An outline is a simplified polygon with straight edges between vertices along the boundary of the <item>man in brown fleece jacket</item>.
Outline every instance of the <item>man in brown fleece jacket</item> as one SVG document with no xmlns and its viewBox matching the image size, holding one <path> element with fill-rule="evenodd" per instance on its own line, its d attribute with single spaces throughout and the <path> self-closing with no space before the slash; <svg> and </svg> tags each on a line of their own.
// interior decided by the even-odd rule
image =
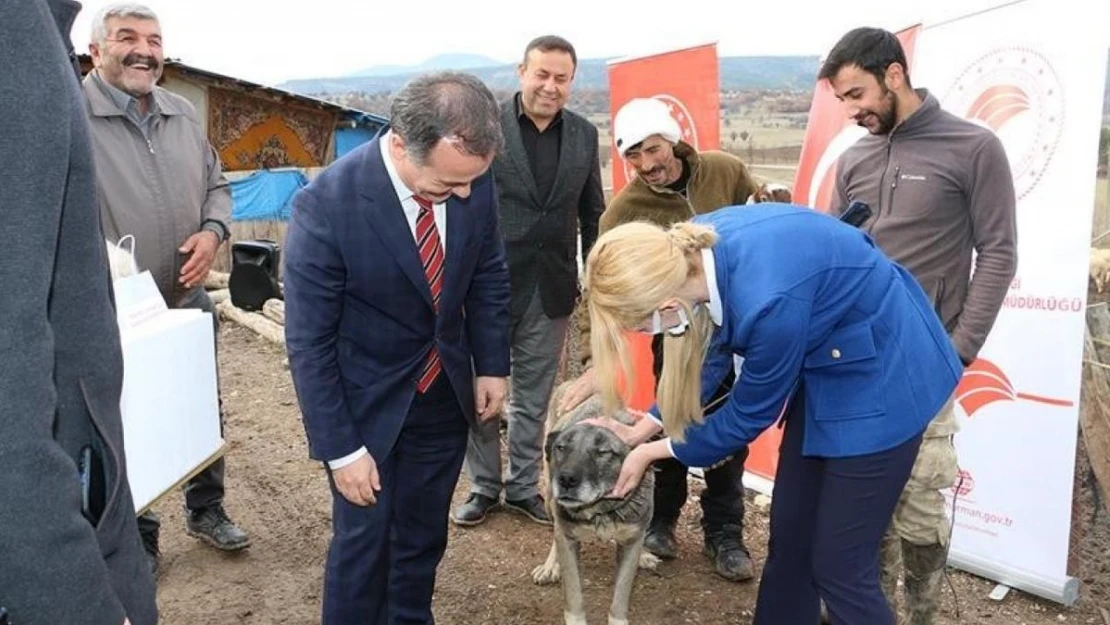
<svg viewBox="0 0 1110 625">
<path fill-rule="evenodd" d="M 622 107 L 613 120 L 614 140 L 621 156 L 635 171 L 635 177 L 614 198 L 600 218 L 599 233 L 631 221 L 647 221 L 664 227 L 723 207 L 744 204 L 760 190 L 743 163 L 733 155 L 718 151 L 699 152 L 681 140 L 681 130 L 662 101 L 647 98 L 631 100 Z M 742 478 L 747 449 L 705 472 L 706 488 L 701 497 L 705 552 L 719 575 L 732 581 L 750 580 L 754 575 L 753 565 L 743 541 L 744 492 Z M 674 459 L 657 463 L 654 497 L 654 515 L 643 546 L 662 559 L 677 557 L 674 528 L 687 497 L 687 467 Z M 561 408 L 568 409 L 587 397 L 594 389 L 592 368 L 565 392 Z M 589 361 L 589 318 L 581 305 L 576 316 L 581 335 L 583 359 Z M 662 339 L 658 336 L 653 342 L 655 378 L 659 377 L 662 365 Z M 731 389 L 732 375 L 724 381 L 710 405 L 715 406 Z"/>
<path fill-rule="evenodd" d="M 874 215 L 863 226 L 887 255 L 912 272 L 930 297 L 965 366 L 975 360 L 992 327 L 1017 269 L 1015 195 L 1009 163 L 1000 140 L 989 130 L 946 112 L 928 91 L 912 89 L 904 51 L 895 35 L 881 29 L 861 28 L 847 33 L 827 56 L 818 78 L 828 81 L 850 117 L 870 132 L 840 158 L 832 213 L 839 214 L 853 200 L 869 203 Z M 896 583 L 900 568 L 904 568 L 907 624 L 930 625 L 935 621 L 936 600 L 947 555 L 950 527 L 941 490 L 954 485 L 958 465 L 952 439 L 958 428 L 950 401 L 927 428 L 913 471 L 896 510 L 882 550 L 881 577 L 886 595 L 897 615 Z M 972 250 L 978 253 L 972 275 Z"/>
</svg>

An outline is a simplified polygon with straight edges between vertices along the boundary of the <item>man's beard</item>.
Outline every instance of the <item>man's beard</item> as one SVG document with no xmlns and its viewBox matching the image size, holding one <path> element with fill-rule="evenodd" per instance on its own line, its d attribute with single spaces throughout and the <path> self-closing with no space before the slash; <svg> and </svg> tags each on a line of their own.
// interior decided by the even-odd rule
<svg viewBox="0 0 1110 625">
<path fill-rule="evenodd" d="M 874 135 L 884 135 L 888 134 L 893 130 L 897 123 L 898 96 L 880 83 L 883 93 L 882 95 L 883 101 L 889 105 L 885 110 L 877 111 L 867 111 L 868 115 L 875 115 L 878 121 L 878 125 L 874 130 L 867 128 L 869 132 Z M 858 126 L 867 127 L 863 123 L 863 118 L 856 122 Z"/>
</svg>

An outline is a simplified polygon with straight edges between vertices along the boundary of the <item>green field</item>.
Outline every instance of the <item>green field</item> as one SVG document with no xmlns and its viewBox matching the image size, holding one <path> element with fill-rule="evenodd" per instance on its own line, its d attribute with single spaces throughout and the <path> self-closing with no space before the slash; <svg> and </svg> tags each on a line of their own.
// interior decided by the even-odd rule
<svg viewBox="0 0 1110 625">
<path fill-rule="evenodd" d="M 798 119 L 787 116 L 746 113 L 727 115 L 722 122 L 720 133 L 720 140 L 722 147 L 731 148 L 741 154 L 745 153 L 749 143 L 757 149 L 791 146 L 800 146 L 805 133 L 805 126 L 800 126 Z M 743 132 L 748 132 L 748 140 L 743 139 Z"/>
<path fill-rule="evenodd" d="M 762 166 L 757 164 L 749 167 L 750 171 L 758 178 L 765 181 L 778 183 L 787 185 L 792 187 L 796 172 L 796 165 L 766 166 Z"/>
</svg>

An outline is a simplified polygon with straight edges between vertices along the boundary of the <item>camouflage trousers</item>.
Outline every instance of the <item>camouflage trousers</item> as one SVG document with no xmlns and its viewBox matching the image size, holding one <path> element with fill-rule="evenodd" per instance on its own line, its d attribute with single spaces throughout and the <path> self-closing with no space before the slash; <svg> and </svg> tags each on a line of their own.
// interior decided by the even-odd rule
<svg viewBox="0 0 1110 625">
<path fill-rule="evenodd" d="M 957 428 L 951 399 L 930 424 L 925 434 L 909 479 L 900 499 L 881 547 L 880 558 L 882 588 L 900 625 L 932 625 L 935 620 L 938 596 L 945 566 L 950 532 L 950 521 L 946 509 L 946 500 L 940 492 L 954 485 L 958 470 L 956 453 L 951 439 Z M 904 613 L 900 618 L 897 597 L 897 583 L 900 574 L 904 577 L 905 597 Z"/>
</svg>

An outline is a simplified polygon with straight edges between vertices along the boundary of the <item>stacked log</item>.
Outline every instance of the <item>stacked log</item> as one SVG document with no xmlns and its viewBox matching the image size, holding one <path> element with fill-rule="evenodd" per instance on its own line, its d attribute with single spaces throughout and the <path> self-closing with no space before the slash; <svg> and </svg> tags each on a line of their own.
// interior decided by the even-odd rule
<svg viewBox="0 0 1110 625">
<path fill-rule="evenodd" d="M 254 331 L 262 337 L 277 345 L 285 347 L 284 326 L 259 313 L 246 311 L 233 305 L 229 299 L 217 305 L 217 309 L 222 318 L 226 318 Z"/>
</svg>

